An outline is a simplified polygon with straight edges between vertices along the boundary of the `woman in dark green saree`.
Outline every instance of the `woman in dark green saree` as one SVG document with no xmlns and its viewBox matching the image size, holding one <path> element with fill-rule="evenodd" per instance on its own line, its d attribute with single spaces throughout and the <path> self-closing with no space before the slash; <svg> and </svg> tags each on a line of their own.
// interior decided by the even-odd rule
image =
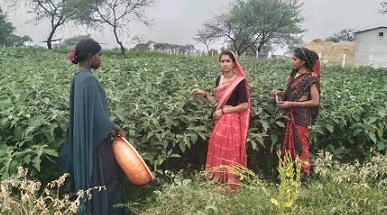
<svg viewBox="0 0 387 215">
<path fill-rule="evenodd" d="M 71 84 L 70 97 L 69 101 L 70 105 L 70 112 L 68 138 L 60 153 L 60 160 L 64 171 L 70 173 L 71 177 L 72 190 L 76 192 L 103 185 L 106 189 L 92 191 L 92 197 L 89 201 L 86 197 L 81 200 L 80 214 L 107 215 L 112 215 L 129 214 L 127 207 L 116 207 L 117 204 L 127 204 L 128 198 L 127 189 L 125 185 L 125 177 L 114 157 L 111 144 L 111 135 L 126 137 L 124 131 L 110 120 L 108 112 L 108 106 L 104 88 L 92 73 L 91 69 L 97 69 L 101 63 L 101 46 L 95 41 L 91 39 L 86 39 L 80 41 L 69 55 L 69 59 L 75 64 L 79 64 L 78 70 L 75 74 Z"/>
</svg>

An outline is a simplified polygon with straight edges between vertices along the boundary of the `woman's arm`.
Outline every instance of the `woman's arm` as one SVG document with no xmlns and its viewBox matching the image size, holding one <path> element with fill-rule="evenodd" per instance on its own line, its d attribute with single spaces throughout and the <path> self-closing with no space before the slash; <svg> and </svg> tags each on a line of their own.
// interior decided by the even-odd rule
<svg viewBox="0 0 387 215">
<path fill-rule="evenodd" d="M 198 89 L 194 89 L 191 94 L 194 95 L 200 95 L 204 98 L 210 101 L 211 101 L 211 102 L 216 100 L 216 97 L 211 95 L 205 91 Z"/>
<path fill-rule="evenodd" d="M 311 99 L 306 101 L 298 101 L 294 102 L 293 106 L 296 107 L 314 107 L 318 106 L 320 101 L 320 97 L 318 89 L 316 84 L 312 84 L 311 88 L 310 86 Z"/>
<path fill-rule="evenodd" d="M 270 92 L 270 96 L 275 97 L 275 95 L 277 95 L 281 97 L 284 97 L 285 96 L 285 92 L 281 90 L 274 89 Z"/>
<path fill-rule="evenodd" d="M 296 102 L 288 101 L 280 101 L 279 105 L 278 103 L 277 105 L 282 108 L 302 107 L 307 107 L 307 108 L 311 107 L 315 107 L 319 105 L 320 99 L 319 92 L 316 84 L 312 84 L 312 85 L 310 88 L 311 98 L 310 100 L 302 101 L 294 101 Z"/>
<path fill-rule="evenodd" d="M 233 113 L 238 113 L 248 109 L 248 102 L 245 102 L 233 107 L 231 106 L 227 106 L 221 109 L 221 111 L 224 113 L 222 114 Z"/>
<path fill-rule="evenodd" d="M 214 119 L 220 119 L 224 114 L 233 113 L 238 113 L 248 109 L 249 108 L 248 103 L 249 102 L 245 102 L 233 107 L 234 106 L 227 106 L 223 108 L 216 110 L 213 115 Z"/>
</svg>

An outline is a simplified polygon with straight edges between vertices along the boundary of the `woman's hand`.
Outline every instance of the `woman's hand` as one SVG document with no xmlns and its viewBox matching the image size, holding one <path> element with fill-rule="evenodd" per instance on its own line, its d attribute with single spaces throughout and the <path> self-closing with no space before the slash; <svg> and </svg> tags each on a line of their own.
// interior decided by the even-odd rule
<svg viewBox="0 0 387 215">
<path fill-rule="evenodd" d="M 277 104 L 278 107 L 285 108 L 285 109 L 294 107 L 294 102 L 288 101 L 279 101 Z"/>
<path fill-rule="evenodd" d="M 111 133 L 113 136 L 118 137 L 118 136 L 121 137 L 126 138 L 126 134 L 125 133 L 122 129 L 121 127 L 116 124 L 115 124 Z"/>
<path fill-rule="evenodd" d="M 204 91 L 199 89 L 195 89 L 193 90 L 192 90 L 191 94 L 194 95 L 200 95 L 204 97 L 206 96 L 204 95 L 208 94 Z"/>
<path fill-rule="evenodd" d="M 281 96 L 282 96 L 283 92 L 283 91 L 275 89 L 274 89 L 270 92 L 270 96 L 275 97 L 276 95 Z"/>
<path fill-rule="evenodd" d="M 223 109 L 219 109 L 215 111 L 213 115 L 213 117 L 215 120 L 219 120 L 223 115 L 224 114 L 222 110 Z"/>
</svg>

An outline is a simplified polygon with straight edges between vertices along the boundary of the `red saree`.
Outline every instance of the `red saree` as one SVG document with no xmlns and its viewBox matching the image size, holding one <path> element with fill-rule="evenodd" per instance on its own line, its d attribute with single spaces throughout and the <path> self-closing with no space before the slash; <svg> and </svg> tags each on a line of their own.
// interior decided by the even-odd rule
<svg viewBox="0 0 387 215">
<path fill-rule="evenodd" d="M 218 86 L 216 91 L 217 105 L 215 111 L 223 108 L 238 84 L 242 81 L 244 81 L 248 100 L 249 108 L 246 110 L 239 113 L 232 113 L 224 114 L 219 120 L 215 121 L 215 126 L 209 141 L 206 165 L 206 170 L 210 170 L 210 178 L 211 178 L 218 182 L 229 184 L 233 190 L 239 185 L 239 177 L 225 170 L 219 170 L 211 171 L 210 169 L 225 165 L 226 166 L 241 165 L 245 167 L 247 166 L 246 144 L 246 140 L 250 117 L 250 96 L 247 83 L 243 69 L 237 61 L 234 72 L 237 76 L 233 81 Z"/>
<path fill-rule="evenodd" d="M 310 175 L 311 163 L 310 155 L 309 151 L 311 142 L 309 138 L 310 132 L 309 126 L 313 125 L 312 124 L 313 117 L 313 108 L 299 107 L 295 107 L 293 108 L 287 109 L 286 113 L 287 119 L 285 119 L 285 131 L 282 150 L 283 155 L 285 151 L 289 152 L 294 159 L 297 158 L 301 161 L 301 167 L 304 172 L 308 175 Z M 285 101 L 298 101 L 301 96 L 308 96 L 310 99 L 310 88 L 313 84 L 317 84 L 319 89 L 319 78 L 320 74 L 316 72 L 311 73 L 306 73 L 296 78 L 290 76 L 287 82 L 287 88 L 285 92 Z"/>
</svg>

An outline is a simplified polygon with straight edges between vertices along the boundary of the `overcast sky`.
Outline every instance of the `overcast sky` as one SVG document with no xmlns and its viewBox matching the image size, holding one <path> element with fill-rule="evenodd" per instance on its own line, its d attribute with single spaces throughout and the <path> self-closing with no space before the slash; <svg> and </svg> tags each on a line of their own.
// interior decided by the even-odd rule
<svg viewBox="0 0 387 215">
<path fill-rule="evenodd" d="M 152 40 L 156 42 L 163 42 L 183 45 L 186 44 L 193 44 L 198 48 L 202 49 L 203 47 L 195 41 L 192 38 L 201 27 L 204 22 L 225 11 L 234 0 L 155 0 L 155 4 L 151 8 L 147 10 L 147 16 L 153 20 L 153 26 L 148 29 L 146 27 L 134 23 L 130 25 L 131 36 L 142 35 L 145 41 Z M 305 20 L 302 24 L 303 28 L 307 30 L 303 36 L 304 42 L 309 42 L 314 39 L 319 38 L 326 38 L 341 30 L 350 28 L 358 30 L 362 30 L 379 26 L 387 26 L 387 15 L 383 15 L 377 12 L 381 7 L 382 0 L 301 0 L 304 4 L 302 11 Z M 44 45 L 43 41 L 48 37 L 49 29 L 45 23 L 35 25 L 25 22 L 33 16 L 28 15 L 25 8 L 20 8 L 15 11 L 11 11 L 4 7 L 4 0 L 0 0 L 2 9 L 7 12 L 8 20 L 12 22 L 17 29 L 16 33 L 21 36 L 28 35 L 38 44 Z M 92 37 L 101 42 L 105 43 L 104 47 L 115 47 L 114 37 L 110 29 L 104 32 L 98 32 L 80 27 L 67 26 L 59 29 L 53 38 L 61 38 L 65 39 L 77 35 L 90 33 Z M 123 40 L 128 46 L 129 40 Z M 222 45 L 218 42 L 217 46 Z"/>
</svg>

